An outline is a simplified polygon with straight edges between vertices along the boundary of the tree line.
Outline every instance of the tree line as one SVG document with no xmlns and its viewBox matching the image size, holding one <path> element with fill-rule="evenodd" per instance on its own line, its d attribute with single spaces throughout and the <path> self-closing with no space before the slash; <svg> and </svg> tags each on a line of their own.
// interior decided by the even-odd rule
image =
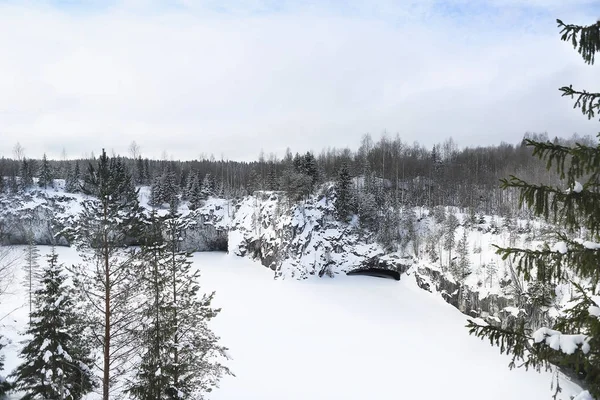
<svg viewBox="0 0 600 400">
<path fill-rule="evenodd" d="M 381 189 L 392 193 L 400 204 L 431 207 L 439 205 L 473 208 L 490 214 L 506 212 L 507 207 L 517 208 L 517 202 L 511 192 L 499 190 L 499 180 L 505 176 L 518 175 L 537 183 L 559 183 L 556 174 L 546 169 L 544 164 L 531 156 L 531 149 L 525 145 L 527 140 L 548 141 L 548 135 L 527 133 L 522 142 L 515 145 L 505 143 L 495 146 L 458 148 L 451 138 L 429 149 L 417 143 L 407 145 L 397 134 L 394 138 L 384 135 L 376 142 L 367 133 L 356 151 L 348 149 L 327 149 L 316 155 L 312 152 L 293 154 L 289 148 L 281 160 L 272 154 L 266 159 L 262 152 L 255 162 L 241 162 L 209 158 L 188 161 L 154 160 L 142 157 L 139 146 L 132 144 L 135 149 L 129 157 L 118 157 L 136 185 L 148 185 L 153 187 L 153 201 L 158 204 L 167 203 L 175 197 L 189 199 L 196 204 L 199 199 L 212 195 L 235 198 L 250 194 L 258 190 L 282 190 L 290 193 L 294 199 L 301 199 L 315 190 L 320 183 L 335 180 L 344 165 L 351 177 L 375 178 L 373 191 Z M 13 158 L 0 158 L 0 192 L 17 192 L 34 186 L 34 180 L 41 189 L 51 187 L 55 178 L 65 179 L 67 191 L 80 191 L 78 182 L 83 180 L 88 163 L 97 159 L 93 154 L 87 159 L 48 160 L 44 154 L 41 159 L 27 158 L 24 149 L 17 143 Z M 589 145 L 593 143 L 592 138 L 574 135 L 567 139 L 553 138 L 552 143 L 567 145 L 578 143 Z"/>
<path fill-rule="evenodd" d="M 199 271 L 192 266 L 191 255 L 180 249 L 180 243 L 190 222 L 173 207 L 166 214 L 159 216 L 156 212 L 146 213 L 139 204 L 138 192 L 122 158 L 107 156 L 104 151 L 97 159 L 89 164 L 78 189 L 89 195 L 81 201 L 82 210 L 76 217 L 76 221 L 59 233 L 75 245 L 82 262 L 68 266 L 61 264 L 53 248 L 43 269 L 38 264 L 39 253 L 31 242 L 26 250 L 26 278 L 24 283 L 28 293 L 30 315 L 25 343 L 20 355 L 23 361 L 13 372 L 10 381 L 0 384 L 0 396 L 9 390 L 24 392 L 24 399 L 80 399 L 92 390 L 100 389 L 103 399 L 116 398 L 126 391 L 132 399 L 199 399 L 217 385 L 222 376 L 231 372 L 221 362 L 227 358 L 226 349 L 208 326 L 208 322 L 221 311 L 210 306 L 215 293 L 201 294 L 199 282 Z M 126 245 L 131 239 L 140 245 L 135 247 Z M 97 379 L 94 371 L 100 372 L 101 379 Z"/>
</svg>

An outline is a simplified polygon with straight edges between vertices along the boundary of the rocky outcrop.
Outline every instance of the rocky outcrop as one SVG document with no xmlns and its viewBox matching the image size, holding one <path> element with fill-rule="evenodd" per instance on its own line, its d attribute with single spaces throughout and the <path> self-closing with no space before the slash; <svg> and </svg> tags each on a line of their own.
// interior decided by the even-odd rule
<svg viewBox="0 0 600 400">
<path fill-rule="evenodd" d="M 388 254 L 374 239 L 374 233 L 361 228 L 357 218 L 348 223 L 340 223 L 334 216 L 335 194 L 331 186 L 324 186 L 319 194 L 298 202 L 290 201 L 285 192 L 257 192 L 253 195 L 237 200 L 210 198 L 198 209 L 189 211 L 184 204 L 180 211 L 190 217 L 191 222 L 181 243 L 185 251 L 227 251 L 238 256 L 251 257 L 272 270 L 276 278 L 306 279 L 311 276 L 330 277 L 354 271 L 363 271 L 374 268 L 389 271 L 391 275 L 414 274 L 418 287 L 438 294 L 467 315 L 484 318 L 491 323 L 504 324 L 519 316 L 520 310 L 515 308 L 513 299 L 497 292 L 481 291 L 475 279 L 461 287 L 450 274 L 413 256 L 402 257 L 397 253 Z M 65 193 L 59 190 L 36 190 L 17 196 L 0 198 L 0 227 L 6 244 L 26 244 L 31 237 L 36 244 L 49 244 L 68 245 L 64 239 L 57 239 L 56 234 L 77 215 L 83 195 Z"/>
<path fill-rule="evenodd" d="M 17 196 L 6 196 L 0 198 L 0 234 L 3 244 L 26 244 L 30 242 L 41 245 L 67 245 L 66 239 L 57 237 L 57 235 L 64 227 L 63 222 L 68 212 L 70 205 L 77 202 L 76 198 L 68 195 L 49 195 L 43 191 L 33 191 Z"/>
<path fill-rule="evenodd" d="M 248 256 L 258 260 L 265 266 L 273 270 L 277 278 L 303 279 L 315 275 L 322 276 L 326 275 L 331 276 L 358 268 L 364 262 L 375 257 L 384 257 L 385 253 L 380 245 L 374 242 L 372 235 L 359 228 L 358 223 L 342 224 L 334 218 L 334 203 L 329 190 L 325 189 L 320 196 L 315 196 L 300 203 L 290 202 L 284 192 L 257 192 L 254 196 L 243 199 L 237 206 L 229 231 L 229 252 L 241 256 Z"/>
<path fill-rule="evenodd" d="M 430 292 L 438 292 L 444 299 L 444 300 L 458 309 L 465 314 L 474 317 L 479 317 L 494 325 L 507 326 L 515 315 L 514 299 L 510 297 L 495 293 L 486 293 L 482 296 L 481 292 L 471 287 L 463 285 L 462 287 L 447 274 L 434 267 L 425 265 L 419 265 L 413 269 L 417 285 L 421 288 Z"/>
</svg>

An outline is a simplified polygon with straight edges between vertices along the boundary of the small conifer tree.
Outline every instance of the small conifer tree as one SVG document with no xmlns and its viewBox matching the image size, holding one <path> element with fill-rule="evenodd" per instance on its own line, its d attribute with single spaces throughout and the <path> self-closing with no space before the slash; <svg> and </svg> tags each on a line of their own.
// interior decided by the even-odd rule
<svg viewBox="0 0 600 400">
<path fill-rule="evenodd" d="M 91 391 L 95 385 L 91 370 L 92 360 L 81 320 L 77 312 L 72 289 L 66 285 L 62 266 L 58 264 L 57 255 L 53 250 L 44 269 L 40 288 L 35 293 L 35 308 L 32 319 L 26 333 L 32 338 L 27 341 L 20 355 L 24 362 L 11 374 L 15 382 L 14 388 L 25 393 L 22 399 L 27 400 L 37 399 L 56 400 L 78 400 Z"/>
</svg>

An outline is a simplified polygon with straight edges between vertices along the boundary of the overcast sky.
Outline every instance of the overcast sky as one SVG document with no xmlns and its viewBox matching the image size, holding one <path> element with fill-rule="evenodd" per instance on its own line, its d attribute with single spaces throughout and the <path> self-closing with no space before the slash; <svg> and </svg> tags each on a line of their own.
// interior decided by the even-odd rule
<svg viewBox="0 0 600 400">
<path fill-rule="evenodd" d="M 256 159 L 261 149 L 282 155 L 287 147 L 300 152 L 328 147 L 357 147 L 363 134 L 370 133 L 376 140 L 383 132 L 430 146 L 451 136 L 460 147 L 518 142 L 525 132 L 547 132 L 551 136 L 594 135 L 600 130 L 599 121 L 589 121 L 556 89 L 569 83 L 579 88 L 600 90 L 600 65 L 588 67 L 570 45 L 560 41 L 555 19 L 582 24 L 594 23 L 600 15 L 600 0 L 545 0 L 299 1 L 245 0 L 234 2 L 181 0 L 177 2 L 155 1 L 0 1 L 0 155 L 9 156 L 18 140 L 28 157 L 59 156 L 64 148 L 70 158 L 106 149 L 124 154 L 135 139 L 145 156 L 159 157 L 165 152 L 176 159 L 193 159 L 204 153 L 236 160 Z"/>
</svg>

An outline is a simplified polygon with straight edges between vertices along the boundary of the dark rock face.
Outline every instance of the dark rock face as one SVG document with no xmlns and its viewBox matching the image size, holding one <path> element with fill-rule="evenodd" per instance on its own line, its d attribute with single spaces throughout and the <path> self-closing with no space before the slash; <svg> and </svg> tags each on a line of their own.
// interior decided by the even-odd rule
<svg viewBox="0 0 600 400">
<path fill-rule="evenodd" d="M 346 274 L 350 276 L 359 275 L 377 277 L 382 278 L 393 279 L 399 281 L 401 276 L 400 272 L 392 270 L 376 268 L 368 268 L 364 269 L 359 269 L 347 272 Z"/>
<path fill-rule="evenodd" d="M 481 299 L 479 293 L 466 286 L 461 287 L 455 282 L 449 279 L 441 272 L 435 269 L 422 266 L 414 271 L 417 285 L 421 288 L 430 292 L 435 290 L 441 294 L 445 301 L 452 305 L 465 314 L 474 317 L 481 317 L 491 324 L 505 326 L 510 323 L 511 316 L 506 314 L 503 310 L 507 307 L 514 305 L 514 299 L 496 294 L 489 294 L 485 297 Z"/>
<path fill-rule="evenodd" d="M 407 271 L 409 267 L 408 265 L 399 263 L 398 259 L 394 259 L 390 258 L 386 259 L 376 256 L 365 260 L 355 269 L 347 272 L 346 274 L 351 276 L 354 275 L 363 275 L 400 280 L 401 274 Z"/>
<path fill-rule="evenodd" d="M 66 239 L 57 237 L 58 233 L 65 227 L 63 222 L 66 208 L 73 199 L 68 196 L 59 196 L 49 197 L 42 193 L 33 192 L 18 196 L 10 196 L 0 199 L 0 235 L 4 244 L 13 245 L 20 245 L 32 242 L 39 245 L 68 245 Z"/>
</svg>

